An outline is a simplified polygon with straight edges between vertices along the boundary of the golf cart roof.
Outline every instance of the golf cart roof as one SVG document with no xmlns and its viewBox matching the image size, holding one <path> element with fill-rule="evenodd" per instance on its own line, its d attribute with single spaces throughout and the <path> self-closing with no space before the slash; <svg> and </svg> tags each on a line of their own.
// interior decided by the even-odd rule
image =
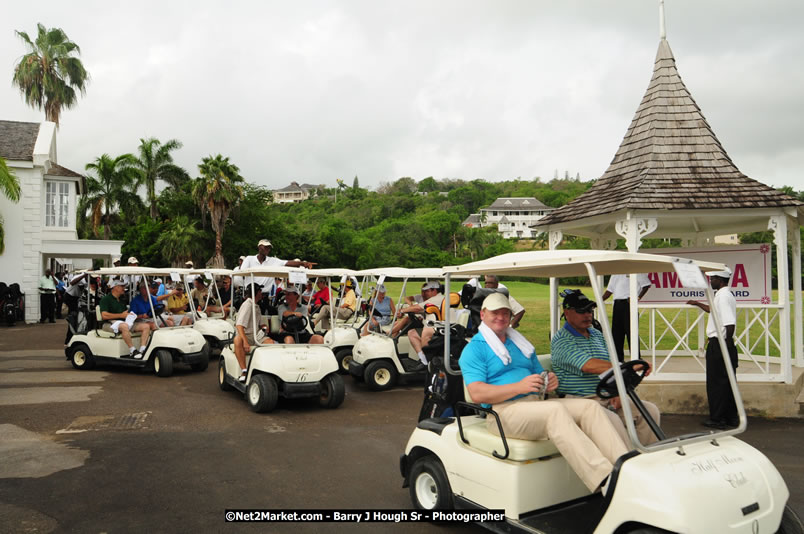
<svg viewBox="0 0 804 534">
<path fill-rule="evenodd" d="M 309 273 L 309 270 L 302 268 L 294 267 L 278 266 L 263 266 L 246 269 L 235 272 L 230 271 L 230 275 L 241 276 L 246 276 L 253 275 L 259 277 L 288 278 L 286 277 L 291 273 Z"/>
<path fill-rule="evenodd" d="M 384 276 L 392 278 L 427 279 L 432 278 L 442 278 L 444 274 L 443 268 L 412 268 L 390 267 L 381 268 L 365 269 L 355 273 L 360 276 L 370 275 L 379 276 Z"/>
<path fill-rule="evenodd" d="M 98 275 L 106 276 L 117 275 L 145 275 L 149 276 L 154 275 L 168 275 L 171 271 L 176 272 L 176 269 L 148 267 L 143 266 L 131 267 L 127 266 L 125 267 L 119 267 L 101 268 L 92 272 Z"/>
<path fill-rule="evenodd" d="M 306 272 L 308 279 L 321 278 L 339 278 L 345 275 L 348 276 L 354 276 L 358 274 L 358 272 L 350 269 L 338 268 L 324 268 L 320 269 L 312 269 L 308 270 L 300 269 L 301 271 Z"/>
<path fill-rule="evenodd" d="M 172 270 L 172 272 L 177 272 L 181 274 L 203 275 L 208 272 L 214 276 L 232 276 L 232 270 L 223 268 L 210 268 L 208 269 L 186 269 Z"/>
<path fill-rule="evenodd" d="M 469 275 L 496 274 L 505 274 L 517 276 L 540 277 L 562 277 L 589 276 L 585 264 L 592 264 L 599 275 L 661 272 L 674 271 L 673 265 L 678 263 L 697 264 L 702 271 L 715 271 L 722 270 L 726 267 L 720 263 L 697 261 L 680 257 L 618 251 L 582 250 L 554 250 L 550 251 L 531 251 L 510 253 L 458 266 L 444 266 L 444 272 Z"/>
</svg>

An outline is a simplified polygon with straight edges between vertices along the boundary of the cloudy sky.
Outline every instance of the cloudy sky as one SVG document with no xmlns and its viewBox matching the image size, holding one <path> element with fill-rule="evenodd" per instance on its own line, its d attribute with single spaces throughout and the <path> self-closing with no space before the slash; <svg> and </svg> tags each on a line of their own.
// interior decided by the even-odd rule
<svg viewBox="0 0 804 534">
<path fill-rule="evenodd" d="M 104 1 L 39 1 L 5 5 L 0 23 L 0 80 L 0 120 L 40 121 L 45 114 L 28 108 L 11 82 L 14 66 L 25 51 L 14 29 L 36 34 L 36 23 L 62 28 L 80 47 L 91 82 L 76 108 L 64 111 L 58 137 L 59 163 L 78 172 L 98 155 L 134 152 L 141 137 L 176 138 L 185 143 L 176 158 L 195 177 L 201 157 L 219 153 L 230 157 L 247 180 L 276 189 L 292 181 L 335 185 L 335 179 L 359 177 L 362 186 L 370 187 L 405 176 L 494 180 L 562 176 L 565 170 L 586 180 L 600 176 L 609 164 L 648 85 L 659 40 L 657 0 L 353 0 L 140 2 Z M 744 173 L 769 185 L 804 189 L 804 31 L 804 3 L 799 0 L 666 0 L 667 33 L 681 76 L 732 159 Z"/>
</svg>

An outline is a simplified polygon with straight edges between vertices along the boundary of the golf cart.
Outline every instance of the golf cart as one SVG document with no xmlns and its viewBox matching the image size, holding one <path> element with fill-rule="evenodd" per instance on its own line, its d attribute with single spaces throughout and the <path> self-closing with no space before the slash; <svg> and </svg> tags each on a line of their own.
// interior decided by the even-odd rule
<svg viewBox="0 0 804 534">
<path fill-rule="evenodd" d="M 360 336 L 360 332 L 367 318 L 363 318 L 359 312 L 361 307 L 362 297 L 357 298 L 357 310 L 353 315 L 344 321 L 335 318 L 335 312 L 343 295 L 341 294 L 329 303 L 330 321 L 332 327 L 324 333 L 324 344 L 331 348 L 339 365 L 339 374 L 348 374 L 348 367 L 353 348 Z M 332 290 L 331 282 L 333 278 L 340 278 L 342 289 L 347 278 L 352 278 L 359 273 L 348 269 L 317 269 L 310 272 L 310 278 L 316 279 L 321 278 L 326 278 L 330 290 L 330 294 L 334 294 Z"/>
<path fill-rule="evenodd" d="M 349 373 L 359 382 L 365 381 L 370 390 L 381 391 L 394 387 L 397 382 L 422 382 L 427 374 L 427 368 L 420 362 L 416 352 L 412 347 L 407 334 L 410 329 L 422 325 L 416 318 L 410 316 L 410 321 L 399 333 L 397 337 L 390 337 L 391 325 L 384 327 L 379 332 L 371 331 L 369 335 L 360 338 L 353 348 L 351 361 L 349 363 Z M 443 269 L 426 269 L 386 268 L 370 270 L 371 273 L 379 277 L 378 283 L 394 278 L 403 280 L 403 285 L 397 304 L 397 312 L 404 312 L 405 306 L 401 304 L 406 294 L 408 282 L 415 280 L 440 280 L 443 276 Z M 459 316 L 452 306 L 450 310 L 454 322 Z M 460 317 L 465 327 L 466 314 L 461 314 Z M 424 323 L 430 327 L 434 323 Z M 457 294 L 447 295 L 453 298 Z M 442 308 L 438 314 L 444 313 Z"/>
<path fill-rule="evenodd" d="M 345 395 L 343 379 L 338 373 L 338 365 L 331 349 L 323 344 L 262 344 L 261 335 L 257 335 L 257 343 L 246 356 L 246 382 L 239 382 L 241 370 L 234 352 L 234 344 L 229 344 L 223 348 L 219 361 L 218 380 L 220 388 L 224 391 L 236 390 L 244 394 L 251 409 L 256 412 L 270 412 L 275 408 L 280 396 L 288 399 L 317 397 L 321 406 L 328 408 L 336 408 L 343 402 Z M 256 277 L 288 278 L 290 284 L 305 283 L 308 271 L 304 269 L 275 266 L 248 269 L 236 272 L 236 276 L 245 276 L 245 287 L 250 287 Z M 277 315 L 262 316 L 258 313 L 252 315 L 254 332 L 265 331 L 274 331 L 282 321 Z M 288 320 L 284 322 L 286 331 L 309 328 L 309 318 L 304 317 L 294 327 Z M 253 292 L 245 296 L 254 298 Z"/>
<path fill-rule="evenodd" d="M 109 322 L 102 319 L 99 304 L 93 310 L 88 311 L 95 314 L 94 327 L 83 331 L 76 332 L 71 338 L 65 350 L 66 357 L 76 369 L 90 369 L 100 362 L 138 368 L 152 368 L 158 377 L 171 376 L 175 362 L 188 364 L 194 371 L 204 371 L 208 366 L 210 349 L 203 336 L 188 326 L 184 327 L 178 326 L 171 327 L 159 326 L 160 320 L 156 320 L 156 330 L 151 333 L 145 353 L 141 359 L 134 359 L 129 356 L 129 350 L 121 335 L 112 331 Z M 147 283 L 150 276 L 164 277 L 170 274 L 168 269 L 138 267 L 104 268 L 91 273 L 96 276 L 125 276 L 129 280 L 142 280 Z M 139 333 L 132 331 L 131 335 L 135 346 L 141 341 Z M 152 317 L 159 317 L 159 313 L 149 298 Z"/>
<path fill-rule="evenodd" d="M 193 320 L 193 328 L 202 334 L 210 347 L 211 356 L 218 354 L 234 335 L 233 321 L 229 321 L 223 312 L 212 312 L 207 310 L 212 298 L 219 303 L 223 301 L 221 294 L 216 282 L 216 277 L 232 275 L 232 271 L 227 269 L 217 269 L 195 270 L 180 269 L 171 271 L 182 277 L 186 293 L 189 297 L 192 288 L 190 281 L 195 277 L 210 277 L 211 281 L 208 287 L 208 298 L 199 304 L 202 309 L 199 311 L 194 303 L 190 302 L 191 313 Z M 233 283 L 228 294 L 229 299 L 233 299 Z M 230 316 L 234 312 L 233 308 L 229 308 Z"/>
<path fill-rule="evenodd" d="M 777 470 L 762 453 L 733 436 L 745 431 L 747 420 L 730 363 L 725 361 L 739 413 L 740 425 L 732 430 L 703 432 L 667 438 L 655 427 L 658 442 L 644 446 L 637 436 L 629 403 L 623 403 L 626 425 L 634 449 L 616 461 L 605 495 L 589 492 L 550 440 L 534 441 L 506 438 L 496 412 L 476 404 L 456 403 L 456 417 L 422 419 L 412 434 L 400 461 L 401 472 L 415 508 L 427 510 L 462 509 L 504 511 L 504 520 L 480 523 L 495 532 L 696 533 L 707 534 L 729 532 L 764 533 L 802 533 L 801 523 L 786 503 L 790 493 Z M 684 287 L 702 289 L 713 312 L 713 294 L 700 270 L 721 270 L 723 265 L 655 255 L 611 251 L 559 250 L 512 253 L 460 266 L 445 267 L 447 289 L 453 274 L 497 273 L 520 277 L 567 277 L 588 276 L 599 309 L 604 309 L 599 275 L 677 271 Z M 631 360 L 603 374 L 597 390 L 600 397 L 629 396 L 646 421 L 653 422 L 633 389 L 644 376 L 645 368 L 638 369 L 639 360 Z M 599 317 L 609 354 L 616 354 L 606 313 Z M 460 371 L 449 363 L 449 336 L 445 337 L 445 360 L 450 380 L 461 380 Z M 497 421 L 500 436 L 489 432 L 483 414 Z M 723 355 L 728 355 L 723 337 L 718 335 Z M 720 318 L 715 314 L 714 320 L 720 332 Z M 467 410 L 481 415 L 459 415 Z"/>
</svg>

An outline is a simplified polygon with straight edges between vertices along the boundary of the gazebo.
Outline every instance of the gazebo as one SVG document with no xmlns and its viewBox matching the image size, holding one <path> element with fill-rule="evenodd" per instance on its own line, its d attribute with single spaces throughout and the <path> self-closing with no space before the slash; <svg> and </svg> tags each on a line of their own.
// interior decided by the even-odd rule
<svg viewBox="0 0 804 534">
<path fill-rule="evenodd" d="M 618 238 L 623 238 L 629 251 L 638 252 L 645 237 L 681 239 L 683 248 L 713 244 L 716 235 L 772 230 L 777 256 L 778 307 L 780 311 L 779 342 L 781 368 L 775 379 L 791 383 L 790 313 L 788 258 L 792 256 L 794 310 L 795 364 L 804 367 L 802 348 L 801 243 L 799 228 L 804 222 L 804 203 L 744 175 L 730 159 L 680 77 L 665 33 L 662 10 L 660 40 L 650 83 L 620 146 L 607 170 L 586 193 L 541 219 L 534 227 L 549 234 L 549 249 L 558 248 L 564 234 L 589 237 L 595 249 L 613 249 Z M 558 326 L 557 281 L 551 278 L 551 332 Z M 638 339 L 638 299 L 630 298 L 632 339 Z M 631 278 L 631 296 L 637 295 L 636 280 Z"/>
</svg>

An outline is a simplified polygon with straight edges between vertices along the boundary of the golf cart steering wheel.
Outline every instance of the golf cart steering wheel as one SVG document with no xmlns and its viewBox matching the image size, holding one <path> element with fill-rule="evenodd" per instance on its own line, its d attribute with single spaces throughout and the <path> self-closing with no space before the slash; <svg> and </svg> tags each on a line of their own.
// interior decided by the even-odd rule
<svg viewBox="0 0 804 534">
<path fill-rule="evenodd" d="M 284 331 L 290 333 L 296 333 L 301 332 L 305 330 L 308 324 L 308 318 L 305 316 L 301 316 L 291 315 L 282 318 L 281 324 Z"/>
<path fill-rule="evenodd" d="M 639 359 L 623 362 L 620 366 L 626 389 L 634 389 L 642 380 L 651 366 L 645 361 Z M 614 376 L 613 369 L 609 369 L 601 377 L 596 389 L 596 395 L 601 398 L 608 399 L 619 396 L 619 394 Z M 642 367 L 637 369 L 640 365 Z"/>
</svg>

